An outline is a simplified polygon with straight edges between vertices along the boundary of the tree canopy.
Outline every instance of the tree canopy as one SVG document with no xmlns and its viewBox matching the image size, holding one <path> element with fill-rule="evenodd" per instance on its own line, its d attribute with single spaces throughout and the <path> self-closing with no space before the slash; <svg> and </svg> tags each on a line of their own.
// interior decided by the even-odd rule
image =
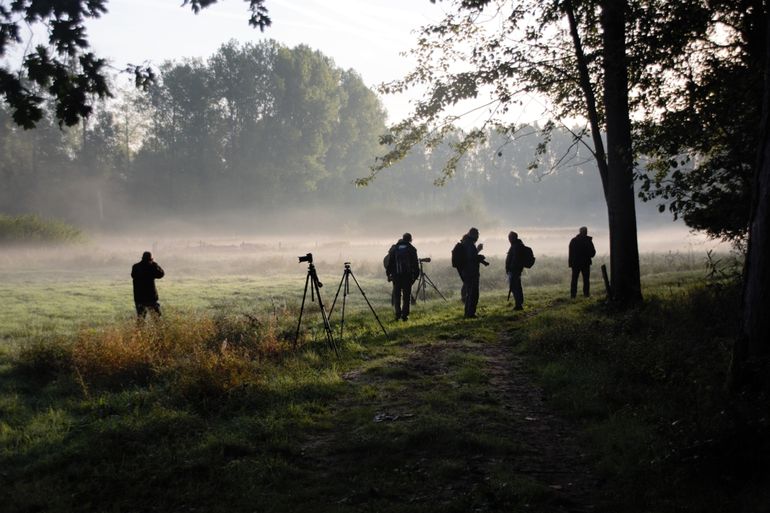
<svg viewBox="0 0 770 513">
<path fill-rule="evenodd" d="M 661 211 L 667 207 L 676 217 L 682 216 L 688 225 L 716 237 L 740 242 L 746 235 L 751 201 L 751 184 L 758 142 L 763 90 L 764 42 L 766 38 L 766 10 L 762 1 L 743 0 L 738 2 L 710 2 L 708 6 L 693 5 L 682 12 L 681 42 L 677 52 L 670 54 L 657 79 L 648 81 L 645 91 L 644 117 L 636 124 L 636 150 L 645 166 L 639 168 L 642 197 L 659 202 Z"/>
</svg>

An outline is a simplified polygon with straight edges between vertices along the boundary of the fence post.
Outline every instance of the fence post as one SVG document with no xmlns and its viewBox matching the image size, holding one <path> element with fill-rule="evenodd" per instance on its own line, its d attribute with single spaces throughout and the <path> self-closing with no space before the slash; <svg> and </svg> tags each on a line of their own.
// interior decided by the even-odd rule
<svg viewBox="0 0 770 513">
<path fill-rule="evenodd" d="M 610 283 L 608 276 L 606 264 L 602 264 L 601 267 L 602 275 L 608 300 L 612 300 L 612 295 Z"/>
</svg>

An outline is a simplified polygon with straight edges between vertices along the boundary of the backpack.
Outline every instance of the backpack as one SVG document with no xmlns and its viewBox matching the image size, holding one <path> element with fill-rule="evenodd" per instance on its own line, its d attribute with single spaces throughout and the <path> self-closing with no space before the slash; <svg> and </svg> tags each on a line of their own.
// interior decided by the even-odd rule
<svg viewBox="0 0 770 513">
<path fill-rule="evenodd" d="M 452 267 L 459 269 L 463 266 L 463 250 L 462 243 L 458 242 L 454 247 L 451 252 L 451 263 Z"/>
<path fill-rule="evenodd" d="M 523 246 L 523 252 L 521 260 L 522 265 L 526 268 L 532 268 L 536 260 L 532 249 L 527 246 Z"/>
<path fill-rule="evenodd" d="M 394 259 L 393 266 L 393 274 L 397 276 L 412 276 L 412 272 L 409 245 L 405 243 L 395 245 L 393 255 Z"/>
</svg>

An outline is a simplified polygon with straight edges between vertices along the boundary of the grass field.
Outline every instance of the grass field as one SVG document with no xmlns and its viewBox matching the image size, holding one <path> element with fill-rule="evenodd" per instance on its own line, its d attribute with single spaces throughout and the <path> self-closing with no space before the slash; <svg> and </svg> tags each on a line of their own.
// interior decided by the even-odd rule
<svg viewBox="0 0 770 513">
<path fill-rule="evenodd" d="M 631 311 L 614 312 L 602 303 L 599 282 L 594 283 L 596 299 L 569 301 L 563 260 L 543 258 L 525 278 L 526 310 L 514 314 L 506 301 L 499 260 L 485 270 L 479 320 L 462 320 L 454 270 L 434 261 L 429 272 L 450 299 L 417 303 L 408 323 L 392 321 L 387 287 L 376 265 L 362 266 L 359 279 L 389 333 L 385 337 L 356 289 L 352 289 L 339 357 L 325 346 L 315 304 L 310 304 L 298 348 L 292 342 L 305 275 L 305 266 L 278 266 L 270 276 L 255 276 L 234 265 L 220 275 L 198 264 L 181 272 L 166 264 L 167 278 L 159 282 L 164 318 L 136 325 L 124 266 L 92 265 L 87 271 L 2 270 L 0 333 L 0 503 L 5 511 L 447 511 L 765 511 L 768 505 L 765 412 L 754 403 L 727 398 L 723 386 L 737 310 L 736 289 L 723 280 L 707 281 L 704 263 L 669 255 L 644 257 L 645 304 Z M 341 264 L 319 265 L 325 301 L 330 304 L 341 275 Z"/>
<path fill-rule="evenodd" d="M 130 275 L 131 261 L 107 253 L 85 258 L 76 254 L 65 259 L 24 254 L 0 265 L 0 296 L 4 305 L 0 312 L 0 346 L 17 344 L 43 336 L 73 334 L 80 328 L 100 326 L 129 319 L 134 315 Z M 175 255 L 162 262 L 168 277 L 157 282 L 163 309 L 170 312 L 205 311 L 211 312 L 236 311 L 254 313 L 277 312 L 301 301 L 307 266 L 296 264 L 295 257 L 270 260 L 221 258 L 215 254 L 203 258 Z M 648 283 L 666 282 L 705 276 L 705 258 L 687 254 L 670 253 L 643 255 L 642 270 Z M 541 256 L 533 269 L 525 271 L 523 282 L 525 288 L 552 286 L 568 290 L 569 270 L 564 259 Z M 384 310 L 388 308 L 390 288 L 379 263 L 366 261 L 352 268 L 367 296 L 377 309 Z M 461 282 L 447 260 L 435 260 L 424 269 L 447 298 L 458 299 Z M 317 263 L 319 276 L 324 284 L 323 297 L 330 304 L 338 288 L 343 268 L 341 261 Z M 499 258 L 490 258 L 491 266 L 482 270 L 481 291 L 493 291 L 505 288 L 504 262 Z M 596 265 L 592 277 L 594 294 L 603 295 L 600 271 Z M 367 308 L 355 286 L 350 299 L 353 308 Z"/>
</svg>

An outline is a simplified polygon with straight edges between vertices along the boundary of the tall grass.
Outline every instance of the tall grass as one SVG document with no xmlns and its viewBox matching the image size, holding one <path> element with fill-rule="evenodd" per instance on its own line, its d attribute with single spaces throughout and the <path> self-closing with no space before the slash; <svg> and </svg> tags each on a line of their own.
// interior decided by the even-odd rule
<svg viewBox="0 0 770 513">
<path fill-rule="evenodd" d="M 61 221 L 53 219 L 45 219 L 34 214 L 11 216 L 0 214 L 0 244 L 21 243 L 68 243 L 81 242 L 85 240 L 84 234 L 77 228 Z"/>
<path fill-rule="evenodd" d="M 287 320 L 273 317 L 261 319 L 243 315 L 214 316 L 192 312 L 181 312 L 158 318 L 150 317 L 143 321 L 130 321 L 97 329 L 82 329 L 70 338 L 57 338 L 25 344 L 18 353 L 17 360 L 20 369 L 38 379 L 68 379 L 79 386 L 86 397 L 101 390 L 117 390 L 152 384 L 163 386 L 180 398 L 194 403 L 207 404 L 220 400 L 234 390 L 259 383 L 261 379 L 263 361 L 282 357 L 293 345 L 282 336 L 287 332 L 279 327 Z"/>
</svg>

